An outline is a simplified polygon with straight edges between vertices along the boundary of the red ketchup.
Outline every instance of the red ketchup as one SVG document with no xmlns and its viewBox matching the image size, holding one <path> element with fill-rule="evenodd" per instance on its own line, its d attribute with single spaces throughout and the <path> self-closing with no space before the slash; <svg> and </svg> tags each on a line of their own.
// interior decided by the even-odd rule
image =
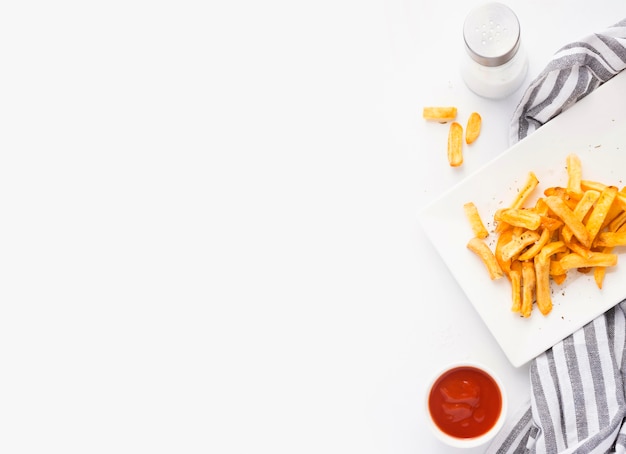
<svg viewBox="0 0 626 454">
<path fill-rule="evenodd" d="M 436 380 L 430 391 L 428 402 L 429 410 L 433 420 L 440 430 L 453 437 L 465 439 L 478 437 L 488 432 L 496 423 L 502 410 L 502 397 L 500 389 L 494 379 L 482 370 L 469 366 L 461 366 L 447 371 Z"/>
</svg>

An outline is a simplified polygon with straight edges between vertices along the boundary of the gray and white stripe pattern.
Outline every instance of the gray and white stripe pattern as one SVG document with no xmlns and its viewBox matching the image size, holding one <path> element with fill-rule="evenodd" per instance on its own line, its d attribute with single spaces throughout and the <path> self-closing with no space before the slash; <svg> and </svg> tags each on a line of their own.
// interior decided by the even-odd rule
<svg viewBox="0 0 626 454">
<path fill-rule="evenodd" d="M 626 67 L 626 19 L 618 23 L 602 32 L 593 34 L 579 41 L 565 46 L 556 53 L 551 61 L 535 80 L 533 80 L 523 96 L 513 117 L 510 139 L 511 144 L 521 140 L 621 71 Z"/>
<path fill-rule="evenodd" d="M 488 448 L 487 454 L 576 453 L 626 453 L 626 314 L 626 304 L 625 300 L 533 360 L 530 366 L 531 401 L 529 407 L 522 409 L 504 428 Z M 560 49 L 546 68 L 528 87 L 515 113 L 511 126 L 511 142 L 515 143 L 533 132 L 618 73 L 626 68 L 626 19 L 601 33 L 597 33 Z"/>
<path fill-rule="evenodd" d="M 626 416 L 626 391 L 624 379 L 626 364 L 626 301 L 624 301 L 533 360 L 530 369 L 531 399 L 530 408 L 526 408 L 504 428 L 486 452 L 501 454 L 516 453 L 626 453 L 626 427 L 623 423 Z"/>
</svg>

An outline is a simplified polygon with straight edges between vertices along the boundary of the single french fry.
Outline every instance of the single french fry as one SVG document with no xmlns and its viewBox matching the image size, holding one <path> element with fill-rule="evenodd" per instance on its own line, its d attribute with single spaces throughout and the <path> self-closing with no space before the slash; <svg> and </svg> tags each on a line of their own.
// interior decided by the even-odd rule
<svg viewBox="0 0 626 454">
<path fill-rule="evenodd" d="M 551 312 L 553 305 L 550 292 L 550 259 L 542 255 L 534 257 L 534 264 L 536 280 L 536 299 L 537 307 L 544 316 Z"/>
<path fill-rule="evenodd" d="M 591 239 L 589 233 L 581 221 L 576 217 L 571 209 L 569 209 L 563 200 L 556 196 L 547 196 L 546 201 L 551 211 L 557 215 L 572 232 L 575 237 L 579 240 L 581 244 L 587 248 L 591 246 Z"/>
<path fill-rule="evenodd" d="M 552 260 L 550 263 L 550 275 L 552 276 L 553 280 L 556 276 L 565 275 L 567 274 L 567 270 L 563 268 L 560 262 L 560 260 Z"/>
<path fill-rule="evenodd" d="M 539 215 L 543 216 L 547 216 L 549 213 L 549 208 L 545 202 L 545 200 L 543 197 L 539 197 L 536 202 L 535 204 L 534 211 L 538 213 Z"/>
<path fill-rule="evenodd" d="M 626 223 L 626 211 L 624 211 L 621 213 L 610 222 L 608 226 L 609 231 L 614 232 L 616 232 L 620 227 Z"/>
<path fill-rule="evenodd" d="M 480 257 L 481 260 L 486 267 L 492 280 L 501 278 L 504 274 L 497 262 L 494 255 L 485 242 L 478 238 L 474 237 L 467 243 L 467 247 L 473 252 Z"/>
<path fill-rule="evenodd" d="M 538 240 L 532 245 L 522 253 L 519 255 L 518 260 L 523 261 L 529 260 L 534 258 L 542 249 L 546 245 L 550 239 L 551 233 L 548 229 L 543 229 Z"/>
<path fill-rule="evenodd" d="M 597 192 L 601 192 L 608 186 L 602 183 L 590 180 L 582 180 L 581 183 L 581 187 L 583 191 L 592 190 L 599 191 Z"/>
<path fill-rule="evenodd" d="M 561 267 L 566 270 L 574 268 L 582 268 L 598 266 L 613 266 L 617 265 L 618 259 L 617 255 L 612 253 L 592 252 L 590 256 L 587 258 L 575 253 L 571 253 L 567 255 L 559 260 Z"/>
<path fill-rule="evenodd" d="M 586 191 L 589 190 L 595 190 L 601 192 L 609 186 L 599 182 L 588 180 L 582 180 L 581 185 L 582 189 Z M 626 210 L 626 188 L 624 188 L 616 194 L 616 202 L 621 206 L 622 210 Z"/>
<path fill-rule="evenodd" d="M 540 236 L 537 232 L 533 231 L 524 231 L 521 235 L 517 235 L 513 234 L 511 241 L 502 247 L 502 257 L 504 260 L 508 260 L 512 258 L 518 254 L 527 247 L 538 240 Z"/>
<path fill-rule="evenodd" d="M 580 199 L 573 210 L 574 216 L 582 222 L 591 210 L 598 199 L 601 193 L 597 191 L 593 190 L 587 190 Z M 565 242 L 569 244 L 573 233 L 570 228 L 566 226 L 563 228 L 562 232 Z"/>
<path fill-rule="evenodd" d="M 469 202 L 464 204 L 464 208 L 465 214 L 469 222 L 473 232 L 475 236 L 482 239 L 486 238 L 489 234 L 484 224 L 476 206 L 473 202 Z"/>
<path fill-rule="evenodd" d="M 435 106 L 431 107 L 423 107 L 423 118 L 426 120 L 431 120 L 435 121 L 444 122 L 450 121 L 455 119 L 457 115 L 457 107 L 438 107 Z"/>
<path fill-rule="evenodd" d="M 577 242 L 574 238 L 573 240 L 567 243 L 566 244 L 569 249 L 573 252 L 577 254 L 586 259 L 590 258 L 593 252 L 589 249 L 585 248 L 579 244 Z"/>
<path fill-rule="evenodd" d="M 541 216 L 535 212 L 527 209 L 515 209 L 511 208 L 507 209 L 498 210 L 495 219 L 499 222 L 505 222 L 510 225 L 524 228 L 530 230 L 537 230 L 541 223 Z"/>
<path fill-rule="evenodd" d="M 541 216 L 541 227 L 550 231 L 550 232 L 554 232 L 560 228 L 564 225 L 562 221 L 558 219 L 546 216 Z"/>
<path fill-rule="evenodd" d="M 509 229 L 500 234 L 497 240 L 494 254 L 499 265 L 502 270 L 505 274 L 510 280 L 510 271 L 512 264 L 511 258 L 505 260 L 502 255 L 502 248 L 511 241 L 514 232 L 513 229 Z"/>
<path fill-rule="evenodd" d="M 560 187 L 552 187 L 548 188 L 544 191 L 544 195 L 547 197 L 553 196 L 558 197 L 563 200 L 568 207 L 573 211 L 579 200 L 576 194 L 569 193 L 566 188 Z"/>
<path fill-rule="evenodd" d="M 599 290 L 600 289 L 601 290 L 603 286 L 604 279 L 606 274 L 606 267 L 598 267 L 594 268 L 594 280 Z"/>
<path fill-rule="evenodd" d="M 568 176 L 567 191 L 572 194 L 581 195 L 583 192 L 581 187 L 582 175 L 582 165 L 579 157 L 575 154 L 569 154 L 566 159 L 566 163 Z"/>
<path fill-rule="evenodd" d="M 617 194 L 615 199 L 606 215 L 600 230 L 601 231 L 606 228 L 616 219 L 623 213 L 626 212 L 622 208 L 618 200 L 617 201 Z"/>
<path fill-rule="evenodd" d="M 593 190 L 589 190 L 584 192 L 584 193 L 578 202 L 574 210 L 574 213 L 577 218 L 582 221 L 590 210 L 591 210 L 596 202 L 599 198 L 601 193 L 597 191 Z"/>
<path fill-rule="evenodd" d="M 623 210 L 626 210 L 626 194 L 621 192 L 620 191 L 617 195 L 616 199 L 620 206 Z"/>
<path fill-rule="evenodd" d="M 599 234 L 594 243 L 594 247 L 607 247 L 626 246 L 626 231 L 622 232 L 603 232 Z"/>
<path fill-rule="evenodd" d="M 606 267 L 602 266 L 598 266 L 594 268 L 594 280 L 596 283 L 597 287 L 601 290 L 602 288 L 606 273 Z M 605 253 L 611 253 L 613 249 L 613 247 L 605 247 L 602 252 Z"/>
<path fill-rule="evenodd" d="M 468 120 L 465 135 L 465 139 L 467 144 L 472 144 L 478 137 L 480 133 L 482 120 L 480 115 L 476 112 L 472 112 Z"/>
<path fill-rule="evenodd" d="M 462 138 L 463 136 L 463 129 L 461 125 L 457 122 L 453 122 L 450 126 L 448 138 L 448 145 L 447 149 L 448 159 L 450 166 L 455 167 L 462 165 L 463 161 L 463 148 L 462 150 L 463 142 Z"/>
<path fill-rule="evenodd" d="M 535 296 L 536 276 L 533 262 L 522 262 L 522 301 L 521 312 L 522 316 L 526 318 L 530 317 Z"/>
<path fill-rule="evenodd" d="M 516 260 L 511 265 L 510 270 L 511 292 L 512 304 L 510 309 L 514 312 L 521 312 L 522 300 L 521 302 L 522 282 L 522 263 Z"/>
<path fill-rule="evenodd" d="M 593 209 L 585 226 L 589 234 L 590 241 L 593 241 L 600 230 L 609 211 L 617 195 L 618 190 L 617 187 L 609 186 L 602 191 Z"/>
<path fill-rule="evenodd" d="M 526 180 L 524 184 L 515 197 L 510 206 L 510 208 L 515 209 L 521 208 L 528 199 L 538 185 L 539 181 L 534 172 L 529 172 Z M 500 233 L 504 231 L 510 227 L 510 225 L 504 221 L 500 221 L 496 226 L 495 233 Z"/>
<path fill-rule="evenodd" d="M 533 171 L 528 173 L 527 179 L 525 183 L 520 190 L 516 196 L 510 207 L 511 208 L 517 209 L 521 208 L 530 196 L 539 183 L 539 181 Z"/>
<path fill-rule="evenodd" d="M 540 254 L 546 257 L 550 257 L 555 254 L 561 252 L 566 251 L 566 245 L 561 241 L 555 241 L 546 245 L 541 249 Z"/>
</svg>

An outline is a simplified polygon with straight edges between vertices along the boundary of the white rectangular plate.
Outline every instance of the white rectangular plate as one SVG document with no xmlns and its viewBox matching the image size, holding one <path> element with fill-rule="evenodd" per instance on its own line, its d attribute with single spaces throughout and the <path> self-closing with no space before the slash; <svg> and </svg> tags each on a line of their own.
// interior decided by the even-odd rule
<svg viewBox="0 0 626 454">
<path fill-rule="evenodd" d="M 463 209 L 465 203 L 471 201 L 475 203 L 489 230 L 493 231 L 493 215 L 497 209 L 507 207 L 532 170 L 540 182 L 533 199 L 542 194 L 544 189 L 551 186 L 567 186 L 566 155 L 576 153 L 582 161 L 583 179 L 594 180 L 622 188 L 626 183 L 626 103 L 623 98 L 626 91 L 626 71 L 612 79 L 532 134 L 512 147 L 478 171 L 448 191 L 421 212 L 420 219 L 425 231 L 457 281 L 512 364 L 519 367 L 554 345 L 581 327 L 626 298 L 626 247 L 615 248 L 619 256 L 618 265 L 607 271 L 602 291 L 598 289 L 593 279 L 593 273 L 583 274 L 573 271 L 561 286 L 551 283 L 554 308 L 548 316 L 544 316 L 535 308 L 530 319 L 525 319 L 511 312 L 510 284 L 506 278 L 492 282 L 479 258 L 466 248 L 467 242 L 473 235 Z M 492 233 L 487 240 L 493 251 L 496 236 Z"/>
</svg>

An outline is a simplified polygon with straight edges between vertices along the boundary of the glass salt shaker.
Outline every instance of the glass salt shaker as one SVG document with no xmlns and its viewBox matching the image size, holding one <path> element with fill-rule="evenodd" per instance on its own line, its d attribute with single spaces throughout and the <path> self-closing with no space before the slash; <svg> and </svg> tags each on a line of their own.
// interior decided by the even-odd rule
<svg viewBox="0 0 626 454">
<path fill-rule="evenodd" d="M 528 59 L 521 42 L 520 24 L 516 15 L 508 6 L 500 3 L 487 3 L 470 11 L 465 20 L 463 28 L 463 34 L 466 51 L 461 66 L 461 74 L 466 84 L 474 93 L 487 98 L 498 99 L 507 97 L 518 89 L 525 80 L 528 69 Z"/>
</svg>

